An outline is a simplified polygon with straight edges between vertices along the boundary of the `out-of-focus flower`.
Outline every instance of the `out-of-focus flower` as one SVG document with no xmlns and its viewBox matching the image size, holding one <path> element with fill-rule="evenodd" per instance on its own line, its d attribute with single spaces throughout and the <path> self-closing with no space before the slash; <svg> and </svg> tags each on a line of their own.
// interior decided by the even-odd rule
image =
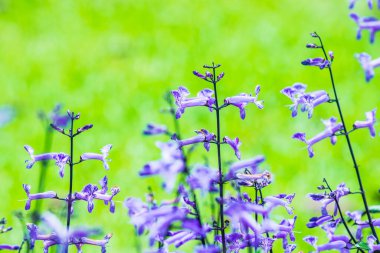
<svg viewBox="0 0 380 253">
<path fill-rule="evenodd" d="M 309 152 L 309 156 L 311 159 L 314 155 L 314 152 L 312 148 L 313 145 L 324 139 L 328 138 L 332 139 L 331 140 L 332 145 L 336 144 L 337 138 L 335 135 L 335 133 L 341 130 L 343 126 L 343 124 L 341 123 L 337 123 L 335 117 L 332 117 L 328 120 L 324 120 L 322 121 L 326 127 L 326 129 L 322 132 L 307 141 L 305 133 L 301 133 L 301 132 L 294 134 L 292 138 L 297 139 L 307 144 L 308 154 Z"/>
<path fill-rule="evenodd" d="M 185 167 L 183 155 L 176 142 L 171 141 L 166 143 L 162 142 L 157 142 L 156 146 L 161 149 L 161 160 L 152 161 L 144 165 L 143 169 L 139 172 L 140 176 L 144 176 L 159 175 L 165 180 L 164 187 L 169 192 L 174 189 L 178 173 L 182 172 Z"/>
<path fill-rule="evenodd" d="M 33 249 L 35 244 L 35 240 L 39 240 L 43 241 L 44 247 L 44 253 L 47 253 L 50 247 L 54 245 L 61 245 L 67 247 L 70 245 L 75 245 L 78 250 L 78 252 L 82 252 L 81 249 L 84 244 L 92 245 L 101 247 L 101 252 L 104 253 L 106 252 L 106 246 L 113 234 L 107 234 L 103 240 L 94 240 L 86 237 L 88 236 L 99 233 L 99 229 L 92 229 L 82 228 L 72 229 L 69 231 L 61 224 L 57 217 L 50 213 L 45 213 L 42 218 L 47 225 L 53 232 L 50 234 L 41 234 L 38 228 L 35 224 L 27 223 L 27 228 L 29 232 L 30 244 L 30 248 Z"/>
<path fill-rule="evenodd" d="M 288 239 L 293 242 L 295 241 L 294 231 L 294 227 L 297 216 L 296 216 L 292 219 L 288 219 L 284 220 L 279 224 L 268 219 L 263 220 L 262 229 L 263 232 L 273 232 L 275 233 L 274 238 L 277 239 L 282 239 L 283 250 L 287 250 L 286 249 L 290 250 L 289 246 Z"/>
<path fill-rule="evenodd" d="M 203 193 L 212 192 L 217 192 L 219 188 L 215 185 L 218 181 L 218 171 L 214 169 L 212 169 L 202 165 L 199 165 L 192 169 L 190 174 L 187 179 L 187 182 L 192 189 L 200 189 Z"/>
<path fill-rule="evenodd" d="M 32 168 L 35 162 L 45 160 L 55 160 L 55 162 L 59 169 L 59 173 L 62 178 L 64 175 L 64 168 L 66 164 L 70 161 L 70 156 L 64 153 L 47 153 L 36 155 L 34 155 L 34 149 L 31 147 L 27 145 L 24 146 L 25 150 L 30 154 L 31 160 L 27 160 L 25 161 L 27 164 L 26 168 L 30 169 L 31 168 Z"/>
<path fill-rule="evenodd" d="M 4 218 L 0 219 L 0 233 L 4 233 L 8 232 L 12 230 L 12 227 L 6 227 L 6 220 L 7 219 Z M 19 250 L 20 247 L 18 245 L 4 244 L 0 244 L 0 250 Z"/>
<path fill-rule="evenodd" d="M 181 117 L 185 110 L 185 108 L 197 106 L 205 106 L 209 107 L 210 111 L 212 111 L 215 100 L 212 96 L 214 92 L 210 89 L 204 89 L 199 92 L 196 97 L 188 98 L 188 95 L 190 95 L 190 93 L 185 87 L 181 86 L 177 89 L 179 90 L 173 90 L 172 93 L 173 97 L 174 95 L 176 105 L 178 106 L 176 113 L 176 117 L 177 119 Z"/>
<path fill-rule="evenodd" d="M 103 165 L 106 170 L 109 170 L 109 167 L 108 162 L 111 160 L 107 158 L 112 147 L 112 145 L 110 144 L 108 144 L 105 146 L 100 150 L 102 154 L 92 153 L 85 153 L 80 156 L 80 160 L 82 161 L 89 160 L 99 160 L 103 162 Z"/>
<path fill-rule="evenodd" d="M 260 92 L 260 85 L 257 85 L 255 89 L 255 97 L 250 94 L 242 93 L 236 96 L 231 97 L 227 97 L 224 101 L 225 106 L 226 105 L 232 105 L 238 107 L 240 110 L 240 115 L 241 119 L 244 119 L 246 114 L 245 110 L 245 106 L 249 103 L 253 103 L 254 104 L 260 109 L 261 109 L 265 106 L 263 106 L 263 101 L 259 101 L 257 97 Z"/>
<path fill-rule="evenodd" d="M 368 83 L 374 76 L 374 68 L 380 66 L 380 58 L 379 58 L 372 60 L 372 58 L 369 54 L 365 53 L 359 53 L 361 54 L 356 54 L 355 56 L 358 60 L 362 67 L 365 73 L 365 78 Z"/>
<path fill-rule="evenodd" d="M 255 236 L 251 234 L 237 233 L 236 231 L 235 233 L 227 234 L 226 237 L 226 244 L 228 252 L 239 252 L 243 249 L 249 246 L 254 246 L 258 247 L 259 243 L 255 241 Z M 222 239 L 220 235 L 218 235 L 214 238 L 217 242 L 222 243 Z"/>
<path fill-rule="evenodd" d="M 380 250 L 380 245 L 376 245 L 376 240 L 375 236 L 371 235 L 370 234 L 367 238 L 367 243 L 370 249 L 369 253 L 373 253 Z"/>
<path fill-rule="evenodd" d="M 143 132 L 144 135 L 156 135 L 167 134 L 168 132 L 167 127 L 165 125 L 161 125 L 155 124 L 149 123 L 151 124 L 147 124 L 147 125 Z"/>
<path fill-rule="evenodd" d="M 218 253 L 220 252 L 220 248 L 218 246 L 214 245 L 209 245 L 211 246 L 205 246 L 207 247 L 202 246 L 198 246 L 194 249 L 195 251 L 195 253 Z"/>
<path fill-rule="evenodd" d="M 361 39 L 361 34 L 362 30 L 368 30 L 370 33 L 370 42 L 373 43 L 375 38 L 375 34 L 379 29 L 380 31 L 380 22 L 377 18 L 373 17 L 364 17 L 360 18 L 357 14 L 351 12 L 350 17 L 358 24 L 357 39 Z"/>
<path fill-rule="evenodd" d="M 376 122 L 375 113 L 376 115 L 376 109 L 371 110 L 373 111 L 367 112 L 365 113 L 367 120 L 365 121 L 355 121 L 353 125 L 354 129 L 363 128 L 368 128 L 372 137 L 375 137 L 376 135 L 374 125 Z"/>
<path fill-rule="evenodd" d="M 240 171 L 246 169 L 252 174 L 257 174 L 257 169 L 260 164 L 265 161 L 265 157 L 261 155 L 259 155 L 250 159 L 245 160 L 236 162 L 231 165 L 229 170 L 227 174 L 225 176 L 225 180 L 229 180 L 236 179 L 236 174 Z"/>
<path fill-rule="evenodd" d="M 351 9 L 353 9 L 357 0 L 350 0 L 349 7 Z M 368 8 L 371 9 L 373 8 L 373 0 L 367 0 Z M 379 7 L 380 9 L 380 4 Z"/>
<path fill-rule="evenodd" d="M 0 127 L 2 127 L 8 123 L 13 119 L 15 115 L 15 111 L 13 107 L 6 105 L 4 105 L 0 107 Z"/>
</svg>

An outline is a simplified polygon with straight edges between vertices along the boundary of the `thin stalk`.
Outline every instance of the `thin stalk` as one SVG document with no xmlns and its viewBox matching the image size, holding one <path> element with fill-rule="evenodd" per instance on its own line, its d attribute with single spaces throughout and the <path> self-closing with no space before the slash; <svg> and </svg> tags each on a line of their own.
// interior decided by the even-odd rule
<svg viewBox="0 0 380 253">
<path fill-rule="evenodd" d="M 73 168 L 74 164 L 73 163 L 74 143 L 74 136 L 73 132 L 74 126 L 74 113 L 72 113 L 71 118 L 70 138 L 70 177 L 69 192 L 68 199 L 67 218 L 67 223 L 66 230 L 67 228 L 67 233 L 69 233 L 71 217 L 72 202 L 72 198 L 73 178 Z M 65 251 L 68 252 L 68 241 L 67 244 L 65 247 Z M 68 237 L 67 240 L 69 239 Z"/>
<path fill-rule="evenodd" d="M 41 162 L 39 179 L 38 192 L 43 192 L 45 188 L 45 182 L 48 166 L 48 161 L 50 160 L 42 160 Z M 53 136 L 52 131 L 50 126 L 48 126 L 45 133 L 44 148 L 43 147 L 44 152 L 42 153 L 49 153 L 51 149 Z M 33 222 L 33 223 L 38 224 L 40 220 L 40 211 L 42 203 L 42 200 L 38 201 L 37 201 L 35 209 L 32 216 Z"/>
<path fill-rule="evenodd" d="M 354 243 L 355 245 L 357 242 L 351 232 L 345 220 L 342 212 L 338 201 L 334 195 L 334 200 L 339 212 L 339 214 L 341 218 L 343 224 L 351 239 Z M 323 179 L 323 180 L 326 184 L 326 185 L 330 191 L 331 193 L 332 191 L 332 190 L 328 183 L 326 179 Z M 365 252 L 361 249 L 357 249 L 360 250 L 361 252 Z"/>
<path fill-rule="evenodd" d="M 344 133 L 349 150 L 355 170 L 358 183 L 360 188 L 362 199 L 365 209 L 366 215 L 368 218 L 368 220 L 372 233 L 375 237 L 378 244 L 379 244 L 379 240 L 377 234 L 373 225 L 372 219 L 370 214 L 368 206 L 365 192 L 360 174 L 359 167 L 356 161 L 356 159 L 354 153 L 345 123 L 341 107 L 339 101 L 332 72 L 331 63 L 328 67 L 331 82 L 335 98 L 335 100 L 342 124 Z M 325 58 L 325 60 L 328 60 L 326 52 L 321 38 L 320 38 L 318 34 L 317 36 L 320 42 L 322 51 L 323 51 Z"/>
<path fill-rule="evenodd" d="M 220 209 L 220 226 L 222 241 L 222 247 L 223 253 L 226 253 L 225 227 L 224 220 L 224 206 L 223 179 L 222 163 L 221 156 L 220 131 L 221 126 L 220 123 L 219 107 L 218 102 L 217 90 L 216 83 L 217 85 L 216 76 L 215 66 L 213 62 L 213 77 L 212 82 L 214 90 L 216 111 L 217 134 L 217 144 L 216 142 L 217 148 L 218 161 L 219 181 L 219 189 L 220 205 L 219 203 Z"/>
<path fill-rule="evenodd" d="M 258 190 L 260 195 L 261 205 L 264 205 L 264 201 L 262 191 L 262 189 L 260 189 Z M 269 238 L 269 234 L 267 231 L 266 234 L 267 238 Z M 270 253 L 273 253 L 272 247 L 270 250 Z M 264 219 L 264 216 L 263 217 Z"/>
</svg>

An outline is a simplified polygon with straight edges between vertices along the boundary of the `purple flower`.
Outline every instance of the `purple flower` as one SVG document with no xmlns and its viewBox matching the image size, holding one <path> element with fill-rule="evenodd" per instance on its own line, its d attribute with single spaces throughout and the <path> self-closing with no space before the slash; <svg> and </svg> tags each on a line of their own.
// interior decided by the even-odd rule
<svg viewBox="0 0 380 253">
<path fill-rule="evenodd" d="M 225 136 L 223 139 L 224 142 L 231 146 L 231 147 L 234 151 L 236 156 L 239 160 L 241 159 L 241 155 L 239 149 L 240 144 L 241 146 L 241 142 L 240 142 L 238 137 L 235 137 L 237 138 L 231 140 L 229 137 Z"/>
<path fill-rule="evenodd" d="M 215 185 L 218 181 L 218 171 L 214 169 L 212 169 L 202 165 L 199 165 L 192 169 L 190 174 L 187 179 L 187 182 L 192 189 L 200 189 L 203 193 L 212 192 L 217 192 L 219 188 Z"/>
<path fill-rule="evenodd" d="M 329 101 L 330 99 L 326 91 L 322 90 L 315 91 L 306 93 L 306 85 L 301 83 L 295 83 L 294 85 L 285 88 L 281 90 L 281 93 L 288 97 L 292 100 L 293 104 L 289 106 L 289 107 L 292 112 L 292 117 L 297 116 L 298 112 L 298 107 L 300 107 L 302 113 L 303 112 L 307 111 L 309 120 L 312 117 L 313 111 L 315 107 L 321 104 Z"/>
<path fill-rule="evenodd" d="M 255 238 L 254 235 L 239 233 L 234 232 L 236 233 L 227 234 L 226 237 L 226 241 L 228 252 L 240 252 L 240 250 L 246 248 L 246 247 L 255 245 L 260 246 L 255 242 Z M 215 236 L 215 241 L 222 243 L 222 239 L 220 235 Z"/>
<path fill-rule="evenodd" d="M 306 242 L 315 248 L 317 251 L 318 252 L 330 250 L 338 250 L 341 252 L 348 252 L 350 251 L 346 248 L 345 248 L 347 245 L 347 243 L 343 241 L 335 241 L 329 242 L 325 244 L 317 246 L 317 238 L 313 236 L 308 236 L 303 238 L 305 242 Z"/>
<path fill-rule="evenodd" d="M 111 151 L 112 146 L 113 145 L 109 144 L 105 146 L 100 150 L 102 154 L 92 153 L 85 153 L 80 156 L 80 160 L 82 161 L 89 160 L 99 160 L 103 162 L 103 165 L 106 170 L 109 170 L 109 166 L 108 163 L 110 160 L 111 159 L 107 159 L 110 149 Z"/>
<path fill-rule="evenodd" d="M 152 161 L 144 165 L 143 169 L 139 172 L 140 176 L 144 176 L 159 175 L 165 180 L 164 187 L 169 192 L 174 189 L 178 173 L 182 172 L 185 167 L 182 151 L 178 148 L 178 144 L 172 141 L 167 143 L 161 142 L 157 142 L 156 146 L 161 149 L 162 158 L 160 160 Z"/>
<path fill-rule="evenodd" d="M 372 58 L 369 54 L 365 53 L 359 53 L 361 54 L 356 54 L 355 57 L 357 58 L 361 65 L 364 70 L 365 74 L 365 78 L 368 83 L 374 76 L 374 68 L 380 66 L 380 58 L 378 58 L 374 60 L 372 60 Z"/>
<path fill-rule="evenodd" d="M 260 85 L 257 85 L 255 89 L 255 97 L 250 94 L 242 93 L 239 95 L 231 97 L 229 97 L 224 100 L 224 104 L 227 105 L 232 105 L 238 107 L 240 110 L 240 115 L 241 119 L 244 119 L 246 114 L 245 111 L 245 106 L 249 103 L 253 103 L 260 109 L 261 109 L 265 106 L 263 106 L 263 101 L 258 101 L 257 99 L 258 95 L 260 92 Z"/>
<path fill-rule="evenodd" d="M 214 245 L 209 245 L 211 246 L 205 246 L 207 247 L 201 246 L 197 246 L 195 249 L 195 253 L 218 253 L 220 252 L 220 248 L 218 246 Z"/>
<path fill-rule="evenodd" d="M 350 16 L 357 24 L 358 26 L 357 39 L 361 39 L 361 31 L 364 30 L 368 30 L 370 33 L 370 42 L 373 43 L 375 38 L 375 34 L 379 29 L 380 31 L 380 21 L 374 17 L 366 17 L 360 18 L 357 14 L 353 13 L 351 13 Z"/>
<path fill-rule="evenodd" d="M 225 179 L 225 180 L 229 180 L 236 179 L 236 174 L 241 170 L 246 169 L 250 168 L 249 169 L 248 171 L 252 174 L 256 174 L 257 173 L 257 169 L 260 164 L 265 161 L 265 157 L 261 155 L 260 155 L 253 158 L 246 160 L 236 162 L 231 165 L 228 173 L 226 174 Z"/>
<path fill-rule="evenodd" d="M 327 68 L 329 67 L 331 63 L 327 60 L 323 58 L 317 57 L 319 58 L 310 58 L 305 60 L 301 62 L 302 65 L 309 66 L 316 66 L 320 68 L 321 69 Z"/>
<path fill-rule="evenodd" d="M 376 113 L 376 109 L 371 110 L 373 111 L 367 112 L 366 111 L 366 116 L 367 120 L 365 121 L 355 121 L 353 125 L 354 129 L 363 128 L 368 128 L 372 137 L 375 137 L 376 135 L 374 125 L 376 121 L 375 115 Z"/>
<path fill-rule="evenodd" d="M 349 8 L 352 9 L 353 9 L 357 0 L 350 0 Z M 368 8 L 371 9 L 373 8 L 373 0 L 367 0 Z M 380 9 L 380 4 L 379 7 Z"/>
<path fill-rule="evenodd" d="M 267 213 L 266 215 L 270 213 L 274 208 L 278 206 L 282 206 L 286 209 L 289 214 L 293 214 L 293 209 L 290 205 L 292 202 L 295 196 L 295 194 L 291 194 L 287 195 L 288 194 L 279 194 L 275 196 L 269 196 L 264 198 L 265 208 L 266 206 Z"/>
<path fill-rule="evenodd" d="M 41 192 L 43 193 L 30 194 L 30 192 L 31 186 L 27 184 L 23 184 L 23 188 L 27 195 L 28 199 L 25 206 L 25 210 L 29 210 L 31 205 L 31 201 L 33 200 L 46 199 L 52 199 L 57 198 L 57 193 L 53 191 Z"/>
<path fill-rule="evenodd" d="M 311 218 L 307 224 L 308 229 L 309 228 L 318 227 L 329 221 L 333 220 L 333 217 L 329 215 L 323 215 L 319 217 L 315 217 Z"/>
<path fill-rule="evenodd" d="M 106 193 L 108 189 L 107 182 L 108 182 L 107 177 L 104 177 L 100 182 L 102 189 L 99 190 L 97 186 L 92 184 L 89 184 L 84 187 L 81 192 L 76 192 L 74 195 L 74 200 L 83 200 L 88 202 L 88 212 L 91 213 L 94 207 L 93 199 L 103 200 L 106 206 L 110 201 L 110 212 L 114 214 L 115 208 L 115 204 L 113 200 L 113 197 L 121 191 L 118 187 L 114 187 L 110 189 L 111 194 L 106 194 Z"/>
<path fill-rule="evenodd" d="M 312 200 L 317 201 L 322 203 L 321 212 L 323 217 L 329 215 L 327 211 L 327 206 L 332 203 L 335 203 L 335 201 L 339 201 L 340 198 L 345 196 L 351 193 L 349 189 L 350 188 L 347 188 L 345 183 L 342 183 L 338 185 L 337 189 L 332 192 L 328 194 L 327 193 L 323 194 L 308 194 L 308 195 Z M 337 216 L 338 206 L 335 204 L 334 211 L 334 216 Z"/>
<path fill-rule="evenodd" d="M 335 133 L 341 130 L 343 126 L 342 123 L 337 123 L 335 117 L 332 117 L 328 120 L 321 121 L 325 124 L 326 128 L 325 130 L 307 141 L 305 133 L 297 133 L 293 135 L 293 138 L 301 141 L 307 144 L 307 146 L 310 159 L 314 156 L 314 152 L 312 148 L 313 145 L 324 139 L 328 138 L 332 139 L 331 140 L 332 145 L 336 144 L 337 138 L 335 135 Z"/>
<path fill-rule="evenodd" d="M 205 72 L 205 74 L 201 74 L 201 73 L 197 71 L 193 71 L 193 74 L 198 77 L 205 80 L 210 80 L 211 82 L 213 78 L 213 74 L 212 74 L 208 71 Z M 222 76 L 223 78 L 224 73 Z M 220 81 L 220 78 L 219 79 Z"/>
<path fill-rule="evenodd" d="M 183 147 L 184 146 L 198 143 L 203 142 L 206 150 L 209 151 L 210 147 L 210 142 L 215 140 L 216 137 L 215 134 L 211 133 L 205 129 L 200 129 L 202 130 L 196 130 L 195 133 L 197 133 L 197 136 L 196 136 L 186 139 L 181 140 L 175 139 L 177 141 L 179 148 Z"/>
<path fill-rule="evenodd" d="M 0 244 L 0 250 L 19 250 L 20 247 L 17 245 L 16 245 Z"/>
<path fill-rule="evenodd" d="M 34 149 L 31 147 L 27 145 L 24 146 L 25 150 L 30 154 L 31 160 L 27 160 L 25 161 L 27 164 L 26 168 L 28 169 L 32 168 L 35 162 L 45 160 L 55 160 L 55 163 L 58 167 L 60 176 L 63 177 L 64 175 L 64 168 L 66 164 L 70 161 L 70 156 L 64 153 L 47 153 L 36 155 L 34 155 Z"/>
<path fill-rule="evenodd" d="M 49 213 L 45 213 L 42 218 L 49 228 L 54 231 L 50 234 L 40 234 L 38 227 L 34 224 L 27 224 L 27 229 L 29 230 L 30 244 L 31 249 L 33 249 L 35 244 L 35 240 L 41 240 L 44 244 L 44 253 L 47 253 L 50 247 L 54 245 L 63 245 L 65 246 L 74 245 L 78 248 L 78 252 L 82 252 L 81 249 L 84 244 L 93 245 L 101 247 L 101 252 L 104 253 L 106 252 L 106 245 L 112 236 L 111 234 L 106 235 L 103 240 L 93 240 L 86 237 L 93 234 L 97 234 L 100 232 L 96 229 L 79 228 L 68 231 L 53 214 Z"/>
<path fill-rule="evenodd" d="M 282 239 L 283 244 L 282 242 L 283 248 L 284 250 L 288 249 L 289 253 L 293 247 L 289 248 L 288 238 L 288 236 L 290 241 L 294 242 L 295 240 L 294 231 L 294 227 L 297 216 L 296 216 L 292 219 L 284 220 L 279 224 L 276 223 L 268 219 L 263 220 L 262 228 L 263 232 L 275 232 L 274 238 L 277 239 Z"/>
<path fill-rule="evenodd" d="M 143 132 L 144 135 L 157 135 L 166 134 L 168 133 L 167 128 L 165 125 L 151 124 L 147 124 L 146 128 Z"/>
<path fill-rule="evenodd" d="M 369 253 L 374 253 L 375 251 L 379 251 L 380 249 L 380 245 L 376 245 L 375 242 L 376 244 L 376 238 L 372 235 L 371 235 L 367 237 L 367 243 L 370 249 Z"/>
<path fill-rule="evenodd" d="M 204 89 L 199 92 L 196 97 L 191 98 L 187 98 L 187 96 L 191 94 L 189 92 L 185 87 L 181 86 L 177 89 L 179 90 L 173 90 L 172 93 L 173 97 L 174 95 L 176 105 L 178 106 L 176 113 L 176 117 L 177 119 L 181 117 L 181 116 L 184 112 L 186 107 L 203 106 L 208 106 L 211 112 L 213 110 L 213 106 L 215 102 L 215 98 L 212 97 L 212 96 L 214 92 L 210 89 Z"/>
</svg>

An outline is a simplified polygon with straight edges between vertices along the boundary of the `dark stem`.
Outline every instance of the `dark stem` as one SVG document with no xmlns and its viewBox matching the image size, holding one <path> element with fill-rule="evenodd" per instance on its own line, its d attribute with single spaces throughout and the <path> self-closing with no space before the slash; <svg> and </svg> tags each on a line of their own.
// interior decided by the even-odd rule
<svg viewBox="0 0 380 253">
<path fill-rule="evenodd" d="M 50 160 L 42 160 L 41 163 L 39 179 L 38 192 L 43 192 L 45 188 L 45 181 L 47 173 L 48 165 L 48 161 Z M 52 144 L 52 138 L 53 136 L 52 131 L 50 125 L 49 125 L 46 130 L 45 135 L 44 148 L 44 152 L 42 153 L 46 153 L 50 152 Z M 38 224 L 40 220 L 40 211 L 42 203 L 42 201 L 37 201 L 35 209 L 32 215 L 32 219 L 34 224 Z"/>
<path fill-rule="evenodd" d="M 379 240 L 377 234 L 373 225 L 372 219 L 370 214 L 367 202 L 364 188 L 362 182 L 359 169 L 350 140 L 344 120 L 343 114 L 340 105 L 337 93 L 335 86 L 331 64 L 328 67 L 331 82 L 335 98 L 335 100 L 343 127 L 344 134 L 346 139 L 349 150 L 355 170 L 361 193 L 362 199 L 365 208 L 366 216 L 367 214 L 369 224 L 371 228 L 372 233 L 375 237 L 378 244 L 379 244 Z M 324 54 L 325 58 L 325 60 L 328 60 L 328 58 L 324 47 L 321 39 L 318 34 L 317 36 L 321 44 L 321 48 Z"/>
<path fill-rule="evenodd" d="M 264 201 L 262 191 L 262 189 L 259 189 L 260 198 L 261 202 L 261 205 L 264 205 Z M 267 238 L 269 238 L 269 234 L 267 231 L 266 234 Z M 273 249 L 271 247 L 270 252 L 271 253 L 273 253 Z M 263 217 L 264 219 L 264 216 Z"/>
<path fill-rule="evenodd" d="M 343 224 L 351 239 L 354 243 L 355 245 L 357 242 L 351 232 L 345 220 L 342 212 L 338 201 L 335 196 L 333 198 L 335 202 L 339 212 L 339 214 L 341 218 Z M 327 184 L 326 185 L 330 191 L 331 192 L 333 192 L 326 179 L 324 177 L 323 181 Z M 364 251 L 360 249 L 361 252 L 365 252 Z"/>
<path fill-rule="evenodd" d="M 70 138 L 70 179 L 69 192 L 68 199 L 67 218 L 67 223 L 66 230 L 67 228 L 67 233 L 69 233 L 71 217 L 72 201 L 73 201 L 72 198 L 73 178 L 73 169 L 74 163 L 73 165 L 74 141 L 74 137 L 73 133 L 74 125 L 74 113 L 72 113 L 71 118 Z M 67 240 L 67 245 L 65 247 L 65 251 L 68 252 L 68 242 Z M 69 238 L 66 239 L 68 240 Z"/>
<path fill-rule="evenodd" d="M 214 90 L 215 100 L 216 112 L 217 134 L 217 144 L 216 142 L 217 148 L 218 162 L 219 180 L 219 184 L 220 212 L 219 216 L 220 218 L 220 226 L 222 241 L 222 247 L 223 253 L 226 253 L 225 227 L 224 220 L 224 207 L 223 178 L 222 164 L 221 155 L 220 133 L 220 120 L 218 100 L 216 83 L 217 85 L 215 66 L 213 62 L 213 79 L 212 81 Z"/>
</svg>

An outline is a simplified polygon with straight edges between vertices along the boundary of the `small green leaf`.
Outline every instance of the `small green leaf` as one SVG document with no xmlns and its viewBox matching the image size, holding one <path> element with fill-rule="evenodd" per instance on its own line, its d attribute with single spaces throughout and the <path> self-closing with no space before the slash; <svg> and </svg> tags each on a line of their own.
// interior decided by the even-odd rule
<svg viewBox="0 0 380 253">
<path fill-rule="evenodd" d="M 370 249 L 367 243 L 366 243 L 362 241 L 354 245 L 357 247 L 357 248 L 365 250 L 370 250 Z"/>
<path fill-rule="evenodd" d="M 370 206 L 369 208 L 369 212 L 372 213 L 380 213 L 380 205 L 375 205 L 377 206 Z"/>
</svg>

